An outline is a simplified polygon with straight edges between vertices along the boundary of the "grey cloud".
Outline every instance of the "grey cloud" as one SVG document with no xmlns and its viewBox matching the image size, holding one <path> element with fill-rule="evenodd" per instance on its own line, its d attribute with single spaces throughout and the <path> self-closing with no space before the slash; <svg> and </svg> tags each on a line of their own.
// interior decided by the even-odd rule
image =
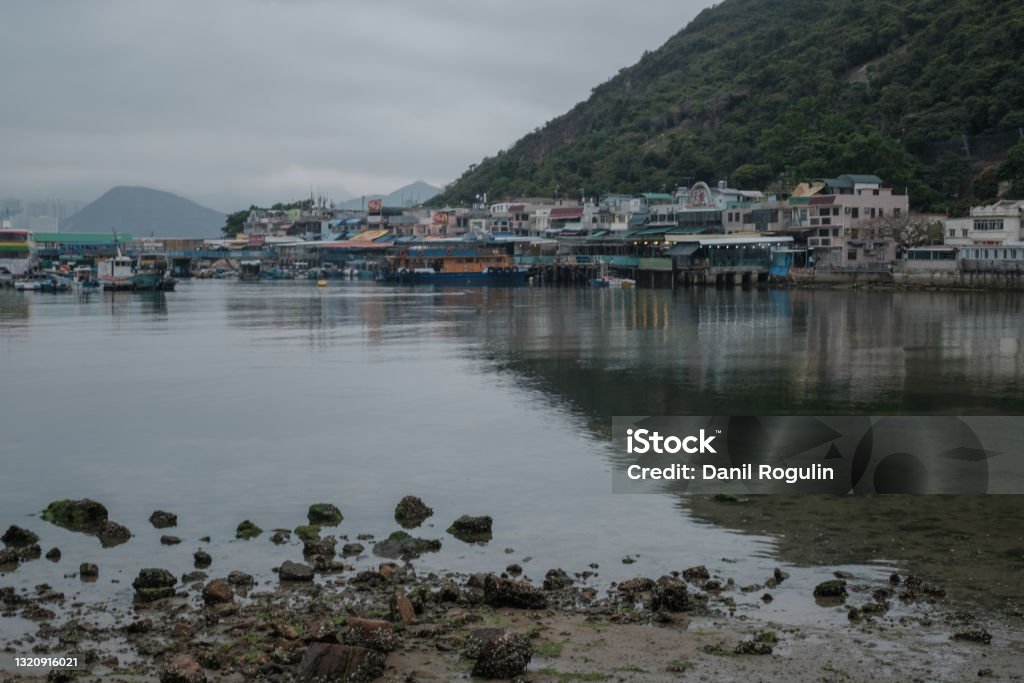
<svg viewBox="0 0 1024 683">
<path fill-rule="evenodd" d="M 309 0 L 134 1 L 60 2 L 43 0 L 31 3 L 5 3 L 0 24 L 0 194 L 91 199 L 115 184 L 143 184 L 202 198 L 219 210 L 304 195 L 312 184 L 336 196 L 379 191 L 419 178 L 440 184 L 459 176 L 466 166 L 503 147 L 588 96 L 590 89 L 675 33 L 705 5 L 703 1 L 653 0 L 639 4 L 583 0 L 503 2 L 484 0 L 318 2 Z"/>
</svg>

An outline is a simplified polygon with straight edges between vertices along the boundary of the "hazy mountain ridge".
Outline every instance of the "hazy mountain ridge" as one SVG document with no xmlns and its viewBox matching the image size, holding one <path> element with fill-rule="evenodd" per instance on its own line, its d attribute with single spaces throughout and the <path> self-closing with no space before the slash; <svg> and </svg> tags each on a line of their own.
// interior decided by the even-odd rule
<svg viewBox="0 0 1024 683">
<path fill-rule="evenodd" d="M 384 206 L 399 207 L 404 207 L 408 205 L 415 205 L 427 202 L 441 192 L 441 188 L 436 187 L 423 181 L 416 181 L 387 194 L 373 194 L 365 196 L 365 200 L 376 199 L 383 199 Z M 365 208 L 364 197 L 356 197 L 342 202 L 335 202 L 336 207 L 349 210 L 359 210 Z"/>
<path fill-rule="evenodd" d="M 61 232 L 78 233 L 100 233 L 114 230 L 140 237 L 152 235 L 159 237 L 202 238 L 217 238 L 226 216 L 219 212 L 199 205 L 179 195 L 146 187 L 132 186 L 119 186 L 111 189 L 61 223 Z"/>
</svg>

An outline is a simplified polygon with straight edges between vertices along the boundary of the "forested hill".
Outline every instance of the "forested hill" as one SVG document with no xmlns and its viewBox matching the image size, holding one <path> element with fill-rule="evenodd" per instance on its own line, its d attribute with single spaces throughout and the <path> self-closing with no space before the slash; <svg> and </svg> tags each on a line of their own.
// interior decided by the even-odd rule
<svg viewBox="0 0 1024 683">
<path fill-rule="evenodd" d="M 894 187 L 910 189 L 913 206 L 932 209 L 995 196 L 999 170 L 995 167 L 1024 127 L 1024 3 L 1019 0 L 831 0 L 727 0 L 703 12 L 658 49 L 594 89 L 588 100 L 466 171 L 434 203 L 462 203 L 485 191 L 490 197 L 551 195 L 557 185 L 563 194 L 670 190 L 690 178 L 711 181 L 728 177 L 732 185 L 764 189 L 805 179 L 853 172 L 877 174 Z"/>
</svg>

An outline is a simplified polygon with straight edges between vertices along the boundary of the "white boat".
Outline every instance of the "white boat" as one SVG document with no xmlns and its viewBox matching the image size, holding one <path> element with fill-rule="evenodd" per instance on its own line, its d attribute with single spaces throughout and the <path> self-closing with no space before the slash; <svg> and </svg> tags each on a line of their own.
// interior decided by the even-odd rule
<svg viewBox="0 0 1024 683">
<path fill-rule="evenodd" d="M 608 264 L 603 261 L 599 261 L 600 269 L 598 277 L 592 278 L 588 281 L 590 286 L 610 288 L 631 288 L 635 287 L 636 283 L 634 279 L 616 277 L 609 274 Z"/>
<path fill-rule="evenodd" d="M 134 274 L 131 257 L 123 256 L 118 248 L 115 257 L 96 260 L 97 278 L 104 290 L 130 289 L 134 287 L 132 278 Z"/>
<path fill-rule="evenodd" d="M 99 288 L 100 284 L 96 276 L 96 273 L 92 267 L 85 265 L 81 265 L 72 270 L 74 288 L 80 292 L 85 292 L 95 290 Z"/>
</svg>

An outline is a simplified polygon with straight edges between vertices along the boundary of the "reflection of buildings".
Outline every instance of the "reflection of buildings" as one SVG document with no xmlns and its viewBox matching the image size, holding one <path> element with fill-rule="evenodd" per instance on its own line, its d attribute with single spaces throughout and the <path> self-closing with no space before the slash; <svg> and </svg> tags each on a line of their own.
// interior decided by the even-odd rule
<svg viewBox="0 0 1024 683">
<path fill-rule="evenodd" d="M 911 293 L 873 293 L 838 291 L 782 291 L 690 290 L 686 291 L 524 288 L 436 289 L 421 287 L 397 290 L 369 284 L 343 287 L 322 296 L 266 296 L 266 288 L 233 287 L 228 300 L 229 325 L 253 328 L 306 330 L 325 346 L 359 342 L 382 354 L 416 354 L 428 344 L 451 346 L 459 356 L 481 358 L 493 369 L 511 372 L 558 401 L 568 401 L 594 420 L 597 431 L 615 414 L 875 414 L 958 409 L 1024 411 L 1024 395 L 1012 383 L 1024 370 L 1024 352 L 1019 345 L 1021 304 L 1012 297 Z M 991 397 L 993 387 L 1000 388 L 998 404 Z"/>
</svg>

